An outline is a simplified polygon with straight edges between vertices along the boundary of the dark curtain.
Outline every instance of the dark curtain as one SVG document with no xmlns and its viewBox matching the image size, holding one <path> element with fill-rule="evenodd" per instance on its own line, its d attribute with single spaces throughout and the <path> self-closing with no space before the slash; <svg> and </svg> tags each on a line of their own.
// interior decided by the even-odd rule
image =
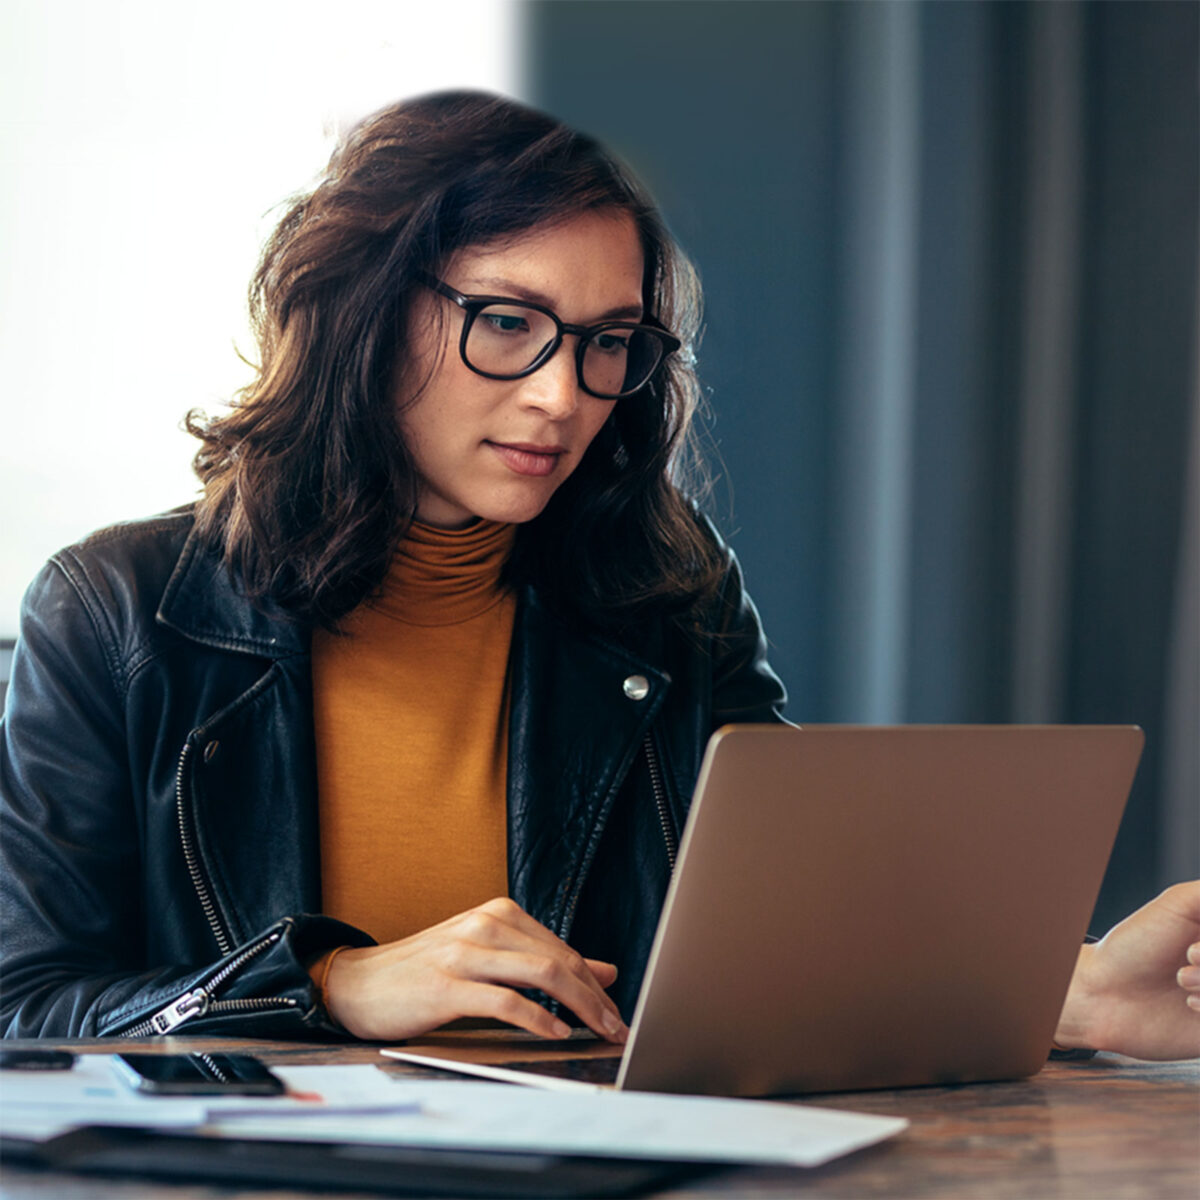
<svg viewBox="0 0 1200 1200">
<path fill-rule="evenodd" d="M 708 296 L 701 368 L 712 397 L 709 430 L 721 479 L 710 508 L 738 547 L 799 721 L 1135 722 L 1146 728 L 1147 748 L 1093 923 L 1101 928 L 1175 879 L 1200 874 L 1197 534 L 1198 20 L 1199 6 L 1184 3 L 970 4 L 532 0 L 525 6 L 528 96 L 615 146 L 653 186 L 677 235 L 698 261 Z"/>
</svg>

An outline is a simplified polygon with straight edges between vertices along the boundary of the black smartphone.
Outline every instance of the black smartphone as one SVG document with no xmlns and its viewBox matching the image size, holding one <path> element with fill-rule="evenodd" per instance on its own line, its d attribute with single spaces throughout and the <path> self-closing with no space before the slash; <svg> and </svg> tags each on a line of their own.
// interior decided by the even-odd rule
<svg viewBox="0 0 1200 1200">
<path fill-rule="evenodd" d="M 115 1055 L 114 1064 L 117 1073 L 128 1086 L 139 1092 L 156 1095 L 279 1095 L 285 1091 L 284 1083 L 256 1058 L 241 1054 L 203 1053 L 176 1055 L 130 1053 Z"/>
</svg>

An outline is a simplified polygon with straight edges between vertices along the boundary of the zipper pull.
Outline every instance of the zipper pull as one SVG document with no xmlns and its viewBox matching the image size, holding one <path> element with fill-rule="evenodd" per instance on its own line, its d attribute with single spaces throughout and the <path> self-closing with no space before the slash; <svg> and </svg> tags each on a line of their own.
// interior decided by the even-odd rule
<svg viewBox="0 0 1200 1200">
<path fill-rule="evenodd" d="M 169 1006 L 152 1015 L 149 1019 L 155 1033 L 160 1034 L 166 1033 L 192 1018 L 202 1014 L 209 1008 L 209 995 L 205 989 L 199 988 L 173 1001 Z"/>
</svg>

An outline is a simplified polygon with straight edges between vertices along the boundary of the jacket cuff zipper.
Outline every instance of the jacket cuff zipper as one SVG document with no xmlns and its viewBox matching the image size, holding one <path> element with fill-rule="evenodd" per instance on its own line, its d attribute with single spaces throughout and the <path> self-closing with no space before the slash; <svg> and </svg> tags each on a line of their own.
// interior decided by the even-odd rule
<svg viewBox="0 0 1200 1200">
<path fill-rule="evenodd" d="M 124 1032 L 121 1036 L 136 1037 L 167 1034 L 192 1019 L 208 1013 L 263 1011 L 273 1009 L 285 1010 L 299 1008 L 299 1002 L 292 997 L 280 996 L 218 1000 L 213 998 L 218 989 L 237 974 L 249 962 L 282 939 L 282 930 L 275 930 L 248 946 L 217 971 L 206 983 L 186 992 L 161 1009 Z"/>
</svg>

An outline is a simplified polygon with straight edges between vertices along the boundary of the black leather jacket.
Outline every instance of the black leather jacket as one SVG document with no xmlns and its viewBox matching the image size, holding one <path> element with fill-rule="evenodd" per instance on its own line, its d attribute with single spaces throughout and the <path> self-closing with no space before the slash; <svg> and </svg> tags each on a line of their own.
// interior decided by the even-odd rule
<svg viewBox="0 0 1200 1200">
<path fill-rule="evenodd" d="M 6 1036 L 142 1035 L 169 1031 L 292 1037 L 334 1032 L 305 966 L 320 950 L 340 944 L 370 945 L 368 935 L 319 914 L 321 894 L 308 632 L 247 604 L 217 560 L 199 549 L 187 509 L 104 531 L 52 558 L 27 593 L 0 737 L 0 897 L 3 932 L 2 1028 Z M 508 796 L 509 894 L 528 912 L 586 954 L 618 963 L 615 1001 L 630 1018 L 700 758 L 710 731 L 728 721 L 778 721 L 785 694 L 767 664 L 760 626 L 730 553 L 726 583 L 706 649 L 666 624 L 652 623 L 622 644 L 569 627 L 546 610 L 532 588 L 520 594 L 513 636 Z"/>
</svg>

